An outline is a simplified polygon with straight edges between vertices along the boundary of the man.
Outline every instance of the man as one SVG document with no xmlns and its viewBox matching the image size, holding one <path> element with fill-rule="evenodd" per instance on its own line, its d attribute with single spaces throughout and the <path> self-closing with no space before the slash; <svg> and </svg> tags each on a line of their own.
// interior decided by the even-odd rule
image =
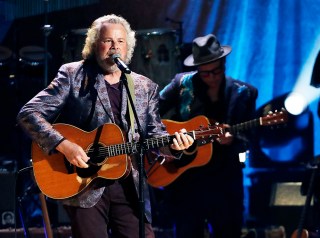
<svg viewBox="0 0 320 238">
<path fill-rule="evenodd" d="M 135 44 L 135 34 L 128 23 L 124 18 L 114 15 L 108 15 L 96 19 L 88 31 L 82 55 L 85 60 L 62 65 L 52 83 L 23 106 L 17 117 L 18 122 L 24 130 L 46 153 L 50 154 L 59 152 L 63 154 L 70 164 L 80 168 L 88 168 L 91 160 L 81 147 L 64 136 L 52 127 L 52 123 L 61 122 L 72 125 L 86 131 L 91 131 L 106 123 L 114 123 L 124 132 L 124 136 L 130 141 L 159 136 L 167 135 L 164 126 L 161 122 L 158 110 L 158 86 L 149 79 L 143 76 L 132 72 L 131 76 L 134 90 L 135 106 L 138 118 L 141 125 L 142 135 L 140 135 L 131 128 L 128 100 L 128 95 L 121 79 L 125 76 L 114 62 L 114 55 L 120 56 L 122 61 L 129 63 L 132 56 Z M 64 201 L 64 205 L 71 220 L 72 238 L 107 238 L 110 229 L 113 237 L 122 238 L 126 237 L 135 238 L 139 237 L 139 219 L 138 184 L 139 172 L 137 166 L 137 155 L 131 155 L 132 169 L 129 176 L 120 180 L 96 182 L 81 193 Z M 162 148 L 162 153 L 172 158 L 172 153 L 178 155 L 177 151 L 186 149 L 193 143 L 193 139 L 182 131 L 176 133 L 170 148 Z M 147 184 L 144 184 L 145 198 L 145 237 L 154 237 L 151 225 L 151 211 Z M 137 128 L 136 121 L 133 128 Z"/>
<path fill-rule="evenodd" d="M 174 183 L 167 187 L 167 191 L 172 193 L 170 197 L 175 223 L 177 238 L 196 238 L 204 237 L 204 227 L 208 225 L 212 231 L 214 237 L 223 238 L 233 238 L 240 237 L 242 225 L 243 197 L 242 165 L 239 160 L 239 152 L 245 152 L 248 146 L 248 137 L 244 134 L 233 134 L 227 132 L 213 142 L 213 153 L 211 159 L 205 166 L 189 169 L 177 179 Z M 226 57 L 231 51 L 231 46 L 221 46 L 215 35 L 210 34 L 193 40 L 192 54 L 184 60 L 184 65 L 196 67 L 195 71 L 181 73 L 176 75 L 172 81 L 160 93 L 160 114 L 164 116 L 169 114 L 174 121 L 187 121 L 199 115 L 203 115 L 225 127 L 252 119 L 255 113 L 255 103 L 257 96 L 257 90 L 248 84 L 225 76 L 225 67 Z M 182 156 L 181 161 L 186 157 L 191 156 L 196 157 L 197 153 L 201 148 L 194 143 Z"/>
</svg>

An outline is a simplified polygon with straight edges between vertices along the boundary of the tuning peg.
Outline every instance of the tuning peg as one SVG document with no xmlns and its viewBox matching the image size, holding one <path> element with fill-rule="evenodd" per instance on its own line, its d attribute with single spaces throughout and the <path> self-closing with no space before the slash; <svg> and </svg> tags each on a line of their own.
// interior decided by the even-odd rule
<svg viewBox="0 0 320 238">
<path fill-rule="evenodd" d="M 268 115 L 271 115 L 275 112 L 270 111 L 269 110 Z M 274 111 L 277 112 L 277 110 Z"/>
</svg>

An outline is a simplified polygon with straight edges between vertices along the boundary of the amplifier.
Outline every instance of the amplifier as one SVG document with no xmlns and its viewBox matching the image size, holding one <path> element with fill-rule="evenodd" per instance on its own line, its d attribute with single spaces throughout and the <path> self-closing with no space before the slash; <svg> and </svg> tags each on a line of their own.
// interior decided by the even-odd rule
<svg viewBox="0 0 320 238">
<path fill-rule="evenodd" d="M 16 229 L 8 228 L 6 229 L 0 229 L 0 237 L 3 238 L 25 238 L 24 230 L 21 228 Z M 52 230 L 54 238 L 70 238 L 72 237 L 71 232 L 71 228 L 69 227 L 57 227 Z M 32 227 L 28 229 L 30 236 L 30 238 L 41 238 L 46 237 L 46 234 L 43 228 L 33 227 Z"/>
<path fill-rule="evenodd" d="M 15 172 L 0 171 L 0 190 L 1 194 L 0 199 L 0 228 L 13 227 L 15 222 L 14 206 L 15 206 Z"/>
</svg>

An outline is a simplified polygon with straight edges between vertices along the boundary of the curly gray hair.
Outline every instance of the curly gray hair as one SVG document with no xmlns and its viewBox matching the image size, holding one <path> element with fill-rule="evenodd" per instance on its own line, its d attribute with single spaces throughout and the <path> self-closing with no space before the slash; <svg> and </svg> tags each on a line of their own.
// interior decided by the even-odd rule
<svg viewBox="0 0 320 238">
<path fill-rule="evenodd" d="M 127 35 L 127 58 L 125 59 L 126 63 L 130 63 L 132 56 L 133 56 L 134 48 L 136 44 L 135 32 L 132 30 L 127 20 L 120 16 L 115 15 L 113 14 L 109 14 L 111 15 L 106 15 L 96 19 L 92 24 L 90 28 L 88 29 L 84 47 L 82 51 L 82 55 L 83 59 L 88 59 L 93 57 L 94 55 L 93 45 L 95 44 L 98 39 L 100 35 L 100 31 L 102 27 L 103 23 L 107 23 L 120 24 L 125 28 Z"/>
</svg>

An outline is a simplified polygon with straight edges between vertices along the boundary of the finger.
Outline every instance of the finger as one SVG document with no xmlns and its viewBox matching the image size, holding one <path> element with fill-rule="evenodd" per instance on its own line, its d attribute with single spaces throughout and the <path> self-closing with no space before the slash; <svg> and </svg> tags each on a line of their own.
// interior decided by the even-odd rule
<svg viewBox="0 0 320 238">
<path fill-rule="evenodd" d="M 81 159 L 85 162 L 87 163 L 90 158 L 91 157 L 88 157 L 86 153 L 82 153 L 84 154 L 81 154 Z"/>
<path fill-rule="evenodd" d="M 233 137 L 233 136 L 230 132 L 226 132 L 225 135 L 226 139 L 227 138 Z"/>
<path fill-rule="evenodd" d="M 180 130 L 180 134 L 181 133 L 185 134 L 187 132 L 185 128 L 183 128 Z"/>
<path fill-rule="evenodd" d="M 183 145 L 183 143 L 178 141 L 177 138 L 174 138 L 173 141 L 173 145 L 177 148 L 179 148 L 182 143 Z"/>
<path fill-rule="evenodd" d="M 79 166 L 77 167 L 84 168 L 88 168 L 89 166 L 87 163 L 82 160 L 79 161 Z"/>
<path fill-rule="evenodd" d="M 175 139 L 178 146 L 182 145 L 183 143 L 181 136 L 182 136 L 182 133 L 175 132 Z"/>
<path fill-rule="evenodd" d="M 180 136 L 182 144 L 184 147 L 189 147 L 190 142 L 189 141 L 188 137 L 184 134 L 181 134 L 181 138 Z"/>
<path fill-rule="evenodd" d="M 83 168 L 88 168 L 88 165 L 85 160 L 87 156 L 78 155 L 77 157 L 76 155 L 76 164 L 74 164 L 78 167 Z"/>
<path fill-rule="evenodd" d="M 187 137 L 189 145 L 190 147 L 194 142 L 194 138 L 189 135 L 185 136 Z"/>
<path fill-rule="evenodd" d="M 176 141 L 176 138 L 173 139 L 173 144 L 169 146 L 173 149 L 176 150 L 181 150 L 185 149 L 183 145 L 183 144 L 182 142 L 179 146 L 177 139 Z"/>
</svg>

